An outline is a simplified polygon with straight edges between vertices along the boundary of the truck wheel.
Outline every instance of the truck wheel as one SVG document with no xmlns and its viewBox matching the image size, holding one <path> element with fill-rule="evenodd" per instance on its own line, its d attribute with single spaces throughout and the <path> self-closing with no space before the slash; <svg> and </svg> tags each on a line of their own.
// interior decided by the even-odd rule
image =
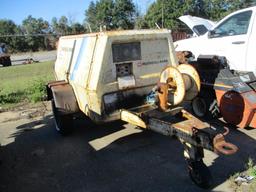
<svg viewBox="0 0 256 192">
<path fill-rule="evenodd" d="M 3 59 L 3 65 L 4 67 L 11 66 L 11 62 L 10 57 L 5 57 L 7 58 Z"/>
<path fill-rule="evenodd" d="M 53 98 L 51 102 L 52 104 L 52 109 L 55 121 L 55 127 L 57 131 L 58 132 L 63 135 L 70 135 L 73 130 L 73 118 L 72 114 L 63 114 L 63 112 L 59 111 L 56 107 L 54 99 Z"/>
<path fill-rule="evenodd" d="M 200 161 L 196 161 L 190 162 L 188 166 L 189 170 L 189 175 L 192 181 L 198 186 L 202 188 L 207 189 L 211 187 L 212 185 L 212 177 L 210 172 L 208 168 L 203 162 L 201 159 Z"/>
</svg>

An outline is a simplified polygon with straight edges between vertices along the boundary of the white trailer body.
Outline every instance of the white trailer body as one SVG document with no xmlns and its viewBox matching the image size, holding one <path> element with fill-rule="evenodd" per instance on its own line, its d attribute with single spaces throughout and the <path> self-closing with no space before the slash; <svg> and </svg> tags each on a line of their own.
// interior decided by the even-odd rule
<svg viewBox="0 0 256 192">
<path fill-rule="evenodd" d="M 135 99 L 139 96 L 144 96 L 149 93 L 152 88 L 159 79 L 159 75 L 164 68 L 169 65 L 176 65 L 177 63 L 175 55 L 170 31 L 166 30 L 135 30 L 131 31 L 124 31 L 106 32 L 89 34 L 73 36 L 61 37 L 59 41 L 58 48 L 57 59 L 55 64 L 56 80 L 65 80 L 71 84 L 75 93 L 79 108 L 83 112 L 87 115 L 95 114 L 94 118 L 112 112 L 120 107 L 123 107 L 122 102 L 128 98 Z"/>
</svg>

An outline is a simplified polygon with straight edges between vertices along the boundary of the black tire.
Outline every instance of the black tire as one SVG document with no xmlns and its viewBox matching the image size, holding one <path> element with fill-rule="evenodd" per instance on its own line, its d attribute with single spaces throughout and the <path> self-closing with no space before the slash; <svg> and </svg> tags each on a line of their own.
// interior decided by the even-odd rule
<svg viewBox="0 0 256 192">
<path fill-rule="evenodd" d="M 10 57 L 5 57 L 3 60 L 3 67 L 11 66 L 11 62 Z"/>
<path fill-rule="evenodd" d="M 71 134 L 73 130 L 73 115 L 71 114 L 66 114 L 58 110 L 56 107 L 54 100 L 52 98 L 51 104 L 52 102 L 52 109 L 55 121 L 55 129 L 61 134 L 65 136 Z"/>
<path fill-rule="evenodd" d="M 197 97 L 193 99 L 192 104 L 191 103 L 193 113 L 198 117 L 202 118 L 211 119 L 218 118 L 220 113 L 219 108 L 217 104 L 217 103 L 216 99 L 213 99 L 201 97 Z"/>
<path fill-rule="evenodd" d="M 192 106 L 192 110 L 194 114 L 198 117 L 202 117 L 206 116 L 207 111 L 207 107 L 206 103 L 204 99 L 200 97 L 197 97 L 193 99 L 191 104 Z"/>
<path fill-rule="evenodd" d="M 188 163 L 189 175 L 191 179 L 195 184 L 201 188 L 208 189 L 212 186 L 213 180 L 210 172 L 208 168 L 203 162 L 202 160 L 198 161 L 193 161 Z"/>
</svg>

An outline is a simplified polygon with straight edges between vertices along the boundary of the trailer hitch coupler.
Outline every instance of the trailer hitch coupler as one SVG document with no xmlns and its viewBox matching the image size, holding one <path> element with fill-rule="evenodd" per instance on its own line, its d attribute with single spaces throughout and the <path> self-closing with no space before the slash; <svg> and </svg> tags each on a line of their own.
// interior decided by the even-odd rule
<svg viewBox="0 0 256 192">
<path fill-rule="evenodd" d="M 238 148 L 237 146 L 231 143 L 226 142 L 224 138 L 224 135 L 222 134 L 218 134 L 214 137 L 213 141 L 214 147 L 214 152 L 217 153 L 221 153 L 225 155 L 231 155 L 237 152 Z"/>
</svg>

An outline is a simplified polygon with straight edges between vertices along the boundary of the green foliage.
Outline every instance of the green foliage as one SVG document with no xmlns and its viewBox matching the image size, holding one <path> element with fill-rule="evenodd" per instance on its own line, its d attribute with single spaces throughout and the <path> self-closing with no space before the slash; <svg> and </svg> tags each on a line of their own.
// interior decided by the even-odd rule
<svg viewBox="0 0 256 192">
<path fill-rule="evenodd" d="M 43 101 L 46 97 L 47 95 L 46 90 L 46 86 L 47 82 L 43 79 L 38 79 L 34 80 L 26 91 L 27 92 L 27 96 L 29 100 L 30 101 L 34 103 L 39 101 Z"/>
<path fill-rule="evenodd" d="M 136 10 L 135 6 L 132 1 L 132 0 L 100 0 L 95 2 L 97 3 L 91 2 L 88 8 L 85 12 L 85 25 L 89 26 L 90 27 L 92 31 L 99 31 L 101 27 L 107 29 L 105 30 L 122 29 L 133 29 L 135 24 L 136 16 Z"/>
<path fill-rule="evenodd" d="M 35 18 L 30 15 L 24 19 L 21 25 L 16 25 L 13 21 L 5 19 L 0 19 L 0 43 L 5 43 L 9 49 L 10 52 L 18 52 L 42 50 L 50 50 L 55 48 L 55 43 L 60 35 L 65 35 L 86 33 L 90 29 L 93 31 L 99 31 L 100 28 L 108 30 L 121 29 L 131 29 L 152 28 L 156 28 L 156 24 L 161 27 L 169 28 L 173 30 L 183 27 L 177 18 L 184 14 L 189 14 L 206 18 L 213 20 L 219 20 L 229 13 L 239 9 L 251 6 L 256 4 L 256 0 L 226 0 L 228 1 L 219 0 L 155 0 L 149 7 L 145 15 L 140 15 L 132 0 L 97 0 L 90 2 L 89 6 L 85 11 L 85 20 L 84 25 L 73 21 L 70 17 L 62 16 L 58 19 L 56 17 L 52 18 L 51 24 L 41 18 Z"/>
<path fill-rule="evenodd" d="M 23 101 L 36 102 L 44 99 L 46 94 L 45 91 L 45 84 L 50 81 L 54 80 L 53 69 L 53 62 L 46 62 L 40 63 L 35 64 L 18 66 L 14 66 L 6 68 L 2 68 L 0 71 L 0 105 L 7 105 L 7 104 L 23 102 Z"/>
<path fill-rule="evenodd" d="M 114 6 L 113 14 L 113 18 L 112 21 L 115 28 L 126 29 L 132 29 L 134 28 L 135 20 L 136 19 L 135 16 L 136 13 L 135 6 L 132 1 L 133 0 L 116 0 Z"/>
<path fill-rule="evenodd" d="M 70 21 L 63 15 L 59 20 L 53 17 L 51 25 L 46 21 L 41 18 L 35 18 L 30 15 L 24 19 L 21 25 L 16 25 L 13 21 L 4 19 L 0 21 L 0 43 L 5 43 L 9 49 L 10 52 L 20 52 L 31 51 L 46 50 L 50 50 L 55 48 L 55 43 L 59 36 L 63 35 L 78 34 L 85 33 L 86 31 L 85 27 L 79 23 Z"/>
<path fill-rule="evenodd" d="M 49 33 L 49 23 L 41 18 L 38 19 L 34 18 L 30 15 L 25 19 L 24 19 L 22 23 L 22 27 L 21 27 L 24 34 L 25 36 L 26 34 L 25 42 L 27 45 L 29 50 L 36 51 L 40 50 L 45 49 L 44 38 L 43 36 L 31 36 L 34 34 L 45 34 Z"/>
<path fill-rule="evenodd" d="M 97 11 L 95 16 L 97 20 L 97 24 L 99 25 L 98 29 L 101 26 L 109 30 L 112 29 L 113 29 L 113 21 L 112 23 L 113 13 L 114 5 L 112 0 L 100 0 L 100 2 L 97 2 L 96 5 L 96 11 Z"/>
<path fill-rule="evenodd" d="M 250 157 L 246 166 L 247 170 L 248 170 L 248 174 L 251 176 L 252 176 L 256 177 L 256 166 L 255 166 L 253 161 Z"/>
<path fill-rule="evenodd" d="M 146 21 L 144 16 L 138 16 L 135 23 L 135 29 L 145 29 L 149 28 L 148 23 Z"/>
<path fill-rule="evenodd" d="M 53 39 L 55 43 L 58 39 L 58 36 L 65 35 L 73 35 L 77 34 L 86 33 L 87 31 L 85 27 L 79 23 L 75 22 L 72 21 L 67 19 L 67 17 L 63 16 L 58 20 L 55 16 L 52 20 L 51 25 L 51 31 L 52 33 L 58 35 L 53 38 Z"/>
<path fill-rule="evenodd" d="M 92 1 L 91 1 L 88 8 L 85 12 L 85 18 L 86 16 L 84 23 L 85 21 L 85 25 L 88 26 L 86 27 L 93 31 L 96 31 L 97 30 L 97 26 L 96 11 L 97 13 L 96 8 L 96 6 L 94 2 Z"/>
<path fill-rule="evenodd" d="M 3 105 L 11 103 L 17 103 L 23 101 L 21 100 L 25 100 L 25 93 L 21 91 L 16 91 L 18 92 L 11 93 L 7 93 L 1 94 L 1 91 L 0 94 L 0 105 Z"/>
<path fill-rule="evenodd" d="M 231 12 L 240 8 L 240 0 L 230 0 L 226 1 L 216 0 L 215 1 L 205 0 L 204 1 L 200 0 L 202 1 L 197 1 L 194 5 L 194 10 L 193 10 L 195 15 L 205 17 L 214 20 L 218 20 L 222 18 Z"/>
<path fill-rule="evenodd" d="M 229 0 L 225 1 L 221 0 L 213 0 L 215 1 L 209 0 L 195 0 L 191 6 L 191 8 L 189 11 L 189 13 L 195 16 L 197 16 L 207 18 L 213 20 L 219 20 L 223 18 L 223 17 L 236 10 L 248 7 L 254 3 L 256 2 L 255 0 Z"/>
<path fill-rule="evenodd" d="M 8 35 L 11 34 L 15 34 L 19 29 L 13 21 L 4 19 L 2 20 L 0 20 L 0 36 Z M 17 40 L 11 37 L 7 36 L 5 37 L 0 37 L 0 43 L 4 43 L 10 47 L 12 51 L 13 46 L 14 47 L 15 47 L 16 41 Z"/>
<path fill-rule="evenodd" d="M 68 34 L 69 31 L 68 20 L 66 16 L 61 16 L 61 18 L 59 20 L 58 26 L 62 33 L 62 34 L 66 35 L 64 34 Z"/>
<path fill-rule="evenodd" d="M 157 0 L 151 4 L 144 18 L 137 18 L 139 19 L 136 23 L 136 28 L 143 28 L 147 27 L 152 28 L 156 28 L 156 24 L 161 27 L 168 28 L 174 30 L 182 26 L 181 25 L 177 18 L 185 14 L 190 14 L 190 15 L 202 17 L 208 19 L 215 20 L 219 20 L 230 13 L 236 10 L 247 7 L 251 5 L 256 2 L 255 0 L 229 0 L 225 1 L 221 0 L 213 0 L 215 1 L 209 0 Z"/>
<path fill-rule="evenodd" d="M 99 31 L 101 26 L 102 27 L 103 27 L 109 30 L 109 29 L 113 29 L 113 25 L 112 21 L 113 15 L 114 4 L 112 0 L 99 0 L 101 1 L 96 1 L 96 4 L 92 3 L 91 2 L 88 8 L 85 12 L 86 17 L 85 22 L 90 25 L 91 29 L 94 31 Z"/>
<path fill-rule="evenodd" d="M 71 23 L 70 29 L 70 33 L 73 34 L 79 34 L 86 33 L 86 28 L 85 30 L 84 26 L 79 23 L 73 23 L 72 25 Z"/>
<path fill-rule="evenodd" d="M 230 186 L 233 190 L 234 191 L 242 191 L 255 192 L 256 190 L 256 167 L 252 159 L 250 158 L 249 157 L 247 164 L 246 162 L 245 167 L 246 171 L 235 173 L 234 175 L 230 176 L 229 180 Z M 241 185 L 241 183 L 240 182 L 236 182 L 235 179 L 240 176 L 243 176 L 241 177 L 248 176 L 253 176 L 254 178 L 254 179 L 245 185 Z"/>
<path fill-rule="evenodd" d="M 180 1 L 174 0 L 158 0 L 152 4 L 149 8 L 145 16 L 145 20 L 149 27 L 152 28 L 156 28 L 156 24 L 162 28 L 166 28 L 175 29 L 178 27 L 178 22 L 177 18 L 182 15 L 186 14 L 189 10 L 191 6 L 192 2 L 192 0 L 178 0 Z"/>
</svg>

